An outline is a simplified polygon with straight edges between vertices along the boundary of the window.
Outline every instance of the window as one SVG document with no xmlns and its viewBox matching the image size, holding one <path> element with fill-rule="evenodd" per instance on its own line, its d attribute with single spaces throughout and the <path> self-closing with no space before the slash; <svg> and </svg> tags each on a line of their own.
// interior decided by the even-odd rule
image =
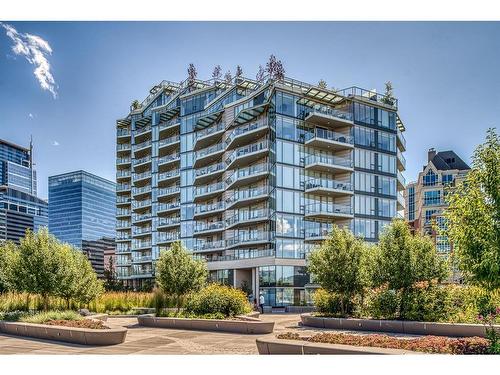
<svg viewBox="0 0 500 375">
<path fill-rule="evenodd" d="M 355 121 L 357 122 L 374 125 L 375 123 L 375 109 L 372 107 L 365 105 L 357 103 L 355 103 L 354 106 L 354 111 Z"/>
<path fill-rule="evenodd" d="M 379 198 L 378 201 L 378 215 L 383 217 L 387 217 L 391 218 L 395 216 L 396 212 L 396 201 L 394 200 Z"/>
<path fill-rule="evenodd" d="M 434 173 L 434 171 L 433 170 L 429 170 L 427 174 L 423 176 L 423 185 L 426 186 L 433 186 L 437 184 L 438 180 L 438 175 Z"/>
<path fill-rule="evenodd" d="M 354 234 L 357 236 L 367 239 L 374 239 L 375 237 L 375 221 L 370 219 L 364 219 L 356 218 L 354 221 Z"/>
<path fill-rule="evenodd" d="M 426 225 L 431 223 L 431 219 L 433 214 L 437 213 L 437 210 L 428 210 L 426 211 L 425 212 L 425 223 Z"/>
<path fill-rule="evenodd" d="M 354 156 L 354 158 L 355 166 L 359 168 L 368 169 L 374 169 L 375 161 L 375 153 L 371 151 L 358 149 L 355 149 Z"/>
<path fill-rule="evenodd" d="M 373 197 L 362 195 L 355 195 L 354 199 L 355 201 L 355 213 L 357 214 L 370 215 L 374 215 L 375 209 L 375 198 Z"/>
<path fill-rule="evenodd" d="M 379 148 L 386 151 L 396 152 L 396 136 L 393 134 L 382 132 L 378 132 L 378 148 Z"/>
<path fill-rule="evenodd" d="M 432 191 L 425 191 L 424 194 L 424 205 L 437 205 L 441 204 L 441 191 L 439 190 L 436 190 Z"/>
<path fill-rule="evenodd" d="M 452 183 L 454 179 L 452 174 L 444 174 L 446 175 L 442 175 L 442 182 L 444 185 Z"/>
<path fill-rule="evenodd" d="M 378 158 L 378 170 L 383 172 L 390 173 L 396 173 L 396 158 L 395 156 L 379 153 Z"/>
<path fill-rule="evenodd" d="M 392 195 L 392 196 L 396 195 L 396 179 L 392 177 L 380 176 L 378 176 L 378 192 L 381 194 L 388 195 Z"/>
<path fill-rule="evenodd" d="M 374 130 L 365 128 L 357 125 L 354 128 L 354 138 L 355 144 L 370 147 L 375 147 L 375 134 Z"/>
<path fill-rule="evenodd" d="M 396 115 L 394 112 L 390 112 L 383 110 L 379 109 L 378 112 L 378 126 L 395 130 L 396 128 Z"/>
<path fill-rule="evenodd" d="M 375 177 L 373 174 L 362 172 L 356 171 L 354 176 L 355 184 L 354 186 L 355 190 L 367 192 L 375 192 Z"/>
</svg>

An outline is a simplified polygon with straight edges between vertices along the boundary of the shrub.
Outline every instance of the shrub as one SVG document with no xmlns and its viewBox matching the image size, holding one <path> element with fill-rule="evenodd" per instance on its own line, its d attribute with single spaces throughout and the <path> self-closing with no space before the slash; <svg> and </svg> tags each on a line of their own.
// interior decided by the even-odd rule
<svg viewBox="0 0 500 375">
<path fill-rule="evenodd" d="M 238 289 L 227 286 L 216 284 L 210 284 L 199 291 L 191 294 L 187 298 L 185 306 L 185 311 L 188 313 L 192 313 L 198 315 L 221 313 L 225 317 L 231 317 L 242 314 L 248 313 L 251 311 L 251 307 L 246 297 L 245 293 Z"/>
<path fill-rule="evenodd" d="M 388 289 L 386 285 L 379 288 L 372 290 L 369 294 L 367 304 L 367 309 L 366 313 L 370 316 L 374 318 L 381 319 L 396 319 L 398 315 L 398 311 L 399 301 L 400 296 L 398 292 L 394 290 Z"/>
<path fill-rule="evenodd" d="M 313 297 L 312 297 L 317 310 L 321 315 L 342 316 L 341 301 L 341 297 L 337 294 L 329 292 L 323 289 L 319 289 L 314 292 Z"/>
<path fill-rule="evenodd" d="M 25 315 L 20 318 L 19 321 L 29 323 L 42 324 L 49 321 L 56 320 L 69 320 L 74 321 L 84 319 L 81 315 L 76 312 L 72 311 L 48 311 L 46 312 L 42 312 L 31 315 L 32 314 Z"/>
<path fill-rule="evenodd" d="M 430 283 L 423 282 L 416 285 L 405 295 L 406 300 L 404 303 L 406 307 L 404 313 L 400 315 L 401 319 L 407 320 L 424 321 L 436 322 L 448 320 L 453 307 L 452 298 L 450 293 L 450 289 L 444 286 L 440 286 Z"/>
</svg>

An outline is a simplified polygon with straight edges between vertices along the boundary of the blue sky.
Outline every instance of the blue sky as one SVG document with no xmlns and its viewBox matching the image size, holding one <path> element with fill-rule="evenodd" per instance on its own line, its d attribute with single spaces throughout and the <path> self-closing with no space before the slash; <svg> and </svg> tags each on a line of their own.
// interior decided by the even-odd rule
<svg viewBox="0 0 500 375">
<path fill-rule="evenodd" d="M 209 78 L 214 65 L 220 64 L 224 72 L 240 63 L 246 76 L 254 77 L 259 65 L 264 65 L 271 52 L 283 61 L 288 76 L 307 82 L 316 82 L 322 78 L 331 86 L 342 88 L 353 85 L 382 91 L 386 80 L 391 80 L 400 103 L 400 114 L 406 126 L 407 152 L 407 180 L 413 180 L 425 162 L 428 148 L 434 147 L 438 150 L 453 149 L 468 162 L 476 145 L 483 141 L 488 127 L 498 127 L 500 103 L 500 76 L 498 69 L 500 58 L 500 23 L 360 22 L 270 23 L 254 22 L 131 22 L 127 23 L 93 22 L 5 22 L 22 34 L 36 35 L 48 43 L 53 53 L 45 54 L 54 80 L 53 89 L 57 96 L 41 88 L 41 82 L 33 73 L 36 66 L 11 50 L 13 42 L 0 27 L 0 138 L 27 146 L 33 134 L 40 197 L 47 197 L 47 178 L 51 175 L 78 169 L 83 169 L 112 180 L 115 176 L 115 119 L 125 116 L 132 100 L 144 98 L 152 85 L 163 80 L 179 81 L 185 78 L 187 65 L 193 62 L 197 68 L 199 78 Z M 47 81 L 47 74 L 40 79 Z"/>
</svg>

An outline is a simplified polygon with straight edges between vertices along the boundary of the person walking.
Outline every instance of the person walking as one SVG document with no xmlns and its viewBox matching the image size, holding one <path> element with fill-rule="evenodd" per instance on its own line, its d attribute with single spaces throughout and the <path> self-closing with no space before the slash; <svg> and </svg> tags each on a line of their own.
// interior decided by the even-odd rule
<svg viewBox="0 0 500 375">
<path fill-rule="evenodd" d="M 265 299 L 263 295 L 264 294 L 260 294 L 259 301 L 261 312 L 263 315 L 264 313 L 264 307 Z"/>
</svg>

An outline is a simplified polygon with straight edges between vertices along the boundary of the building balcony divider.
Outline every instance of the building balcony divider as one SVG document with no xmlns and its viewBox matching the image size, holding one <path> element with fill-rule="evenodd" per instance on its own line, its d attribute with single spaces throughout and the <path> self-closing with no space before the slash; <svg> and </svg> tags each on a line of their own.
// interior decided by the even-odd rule
<svg viewBox="0 0 500 375">
<path fill-rule="evenodd" d="M 201 221 L 203 222 L 198 221 L 196 224 L 194 231 L 196 233 L 207 232 L 212 231 L 223 230 L 225 227 L 225 222 L 223 221 L 209 222 Z"/>
<path fill-rule="evenodd" d="M 313 189 L 320 189 L 337 190 L 344 191 L 349 193 L 353 193 L 353 187 L 350 182 L 334 180 L 325 178 L 313 178 L 306 181 L 304 185 L 304 189 L 305 191 Z"/>
<path fill-rule="evenodd" d="M 269 208 L 263 208 L 265 209 L 249 210 L 240 211 L 231 217 L 226 219 L 226 224 L 228 228 L 240 223 L 246 223 L 246 222 L 250 223 L 259 220 L 266 220 L 271 216 L 272 212 Z"/>
<path fill-rule="evenodd" d="M 274 238 L 273 232 L 263 231 L 258 231 L 256 232 L 239 232 L 238 235 L 228 239 L 226 239 L 226 246 L 228 248 L 240 245 L 245 245 L 246 243 L 263 242 L 271 242 Z"/>
<path fill-rule="evenodd" d="M 313 203 L 306 205 L 305 210 L 305 214 L 330 214 L 334 215 L 336 214 L 347 215 L 353 215 L 352 209 L 351 205 L 338 204 L 322 202 Z"/>
<path fill-rule="evenodd" d="M 214 241 L 197 241 L 194 246 L 194 251 L 200 252 L 203 251 L 211 251 L 224 248 L 225 243 L 224 240 L 218 240 Z"/>
<path fill-rule="evenodd" d="M 353 163 L 352 159 L 343 157 L 337 156 L 318 154 L 311 154 L 305 157 L 305 167 L 315 164 L 325 164 L 329 166 L 338 166 L 344 168 L 348 168 L 353 169 Z"/>
</svg>

